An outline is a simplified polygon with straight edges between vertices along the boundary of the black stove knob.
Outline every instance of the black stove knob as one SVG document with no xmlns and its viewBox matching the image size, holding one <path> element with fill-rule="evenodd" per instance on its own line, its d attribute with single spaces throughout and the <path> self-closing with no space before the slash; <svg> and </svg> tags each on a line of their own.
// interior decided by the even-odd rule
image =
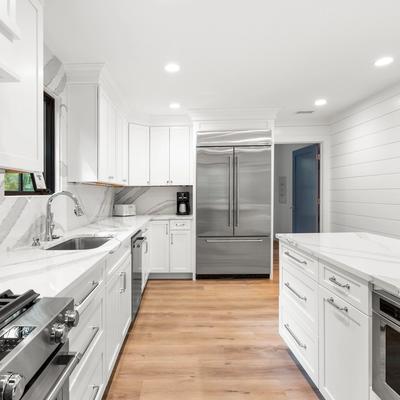
<svg viewBox="0 0 400 400">
<path fill-rule="evenodd" d="M 79 320 L 79 315 L 78 311 L 74 310 L 67 310 L 65 313 L 64 317 L 64 321 L 67 326 L 71 328 L 74 327 L 78 326 Z"/>
<path fill-rule="evenodd" d="M 68 328 L 65 324 L 61 323 L 56 323 L 51 327 L 50 332 L 50 339 L 51 343 L 56 344 L 63 344 L 67 341 L 69 329 Z"/>
<path fill-rule="evenodd" d="M 0 376 L 0 398 L 4 400 L 20 400 L 24 394 L 25 386 L 25 381 L 21 375 L 17 374 L 9 374 Z"/>
</svg>

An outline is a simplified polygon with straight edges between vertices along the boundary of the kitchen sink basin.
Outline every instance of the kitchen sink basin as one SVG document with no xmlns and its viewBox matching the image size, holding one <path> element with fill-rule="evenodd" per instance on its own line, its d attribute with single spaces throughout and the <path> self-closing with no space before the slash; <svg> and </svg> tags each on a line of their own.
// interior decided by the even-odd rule
<svg viewBox="0 0 400 400">
<path fill-rule="evenodd" d="M 97 248 L 103 245 L 109 241 L 112 237 L 75 237 L 48 248 L 45 250 L 88 250 Z"/>
</svg>

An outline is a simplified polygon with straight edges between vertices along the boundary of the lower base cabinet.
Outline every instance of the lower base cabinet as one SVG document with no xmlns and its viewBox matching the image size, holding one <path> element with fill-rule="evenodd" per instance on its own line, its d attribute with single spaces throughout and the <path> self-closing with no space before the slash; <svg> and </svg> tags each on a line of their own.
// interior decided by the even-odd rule
<svg viewBox="0 0 400 400">
<path fill-rule="evenodd" d="M 106 324 L 106 377 L 112 373 L 113 368 L 131 321 L 131 255 L 128 251 L 116 265 L 109 270 L 106 285 Z"/>
<path fill-rule="evenodd" d="M 170 221 L 152 221 L 150 225 L 148 238 L 150 251 L 149 262 L 150 273 L 193 273 L 192 260 L 192 240 L 191 221 L 187 220 L 183 222 L 179 222 L 179 220 L 174 220 Z"/>
<path fill-rule="evenodd" d="M 365 400 L 369 398 L 369 342 L 368 338 L 369 326 L 369 317 L 326 289 L 320 287 L 320 314 L 319 352 L 320 376 L 319 389 L 326 400 L 342 400 L 346 399 L 357 400 Z"/>
<path fill-rule="evenodd" d="M 280 311 L 279 332 L 288 347 L 317 387 L 325 400 L 370 400 L 370 351 L 369 339 L 371 318 L 367 313 L 369 308 L 368 295 L 368 283 L 339 268 L 332 266 L 327 267 L 323 262 L 287 245 L 281 243 L 280 255 Z"/>
</svg>

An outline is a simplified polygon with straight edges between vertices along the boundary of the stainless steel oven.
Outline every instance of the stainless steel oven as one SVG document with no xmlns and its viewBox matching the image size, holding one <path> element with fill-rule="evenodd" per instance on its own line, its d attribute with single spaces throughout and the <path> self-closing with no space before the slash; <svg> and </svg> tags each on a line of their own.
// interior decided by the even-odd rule
<svg viewBox="0 0 400 400">
<path fill-rule="evenodd" d="M 400 298 L 383 291 L 378 290 L 373 292 L 373 336 L 372 340 L 373 346 L 373 391 L 383 400 L 400 400 Z"/>
</svg>

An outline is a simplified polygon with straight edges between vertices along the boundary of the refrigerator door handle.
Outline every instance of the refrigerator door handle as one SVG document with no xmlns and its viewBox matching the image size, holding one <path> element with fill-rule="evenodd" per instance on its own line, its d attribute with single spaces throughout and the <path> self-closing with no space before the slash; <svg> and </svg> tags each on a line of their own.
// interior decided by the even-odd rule
<svg viewBox="0 0 400 400">
<path fill-rule="evenodd" d="M 239 162 L 238 157 L 239 156 L 235 155 L 235 174 L 234 172 L 235 178 L 235 198 L 234 202 L 235 202 L 234 206 L 235 210 L 235 224 L 234 222 L 235 227 L 239 227 L 239 175 L 238 171 L 239 167 Z"/>
<path fill-rule="evenodd" d="M 229 163 L 228 172 L 228 227 L 232 226 L 231 225 L 232 209 L 232 184 L 231 184 L 233 172 L 232 157 L 230 156 L 228 156 Z"/>
<path fill-rule="evenodd" d="M 265 240 L 261 239 L 206 239 L 206 242 L 209 243 L 234 243 L 251 242 L 262 242 Z"/>
</svg>

